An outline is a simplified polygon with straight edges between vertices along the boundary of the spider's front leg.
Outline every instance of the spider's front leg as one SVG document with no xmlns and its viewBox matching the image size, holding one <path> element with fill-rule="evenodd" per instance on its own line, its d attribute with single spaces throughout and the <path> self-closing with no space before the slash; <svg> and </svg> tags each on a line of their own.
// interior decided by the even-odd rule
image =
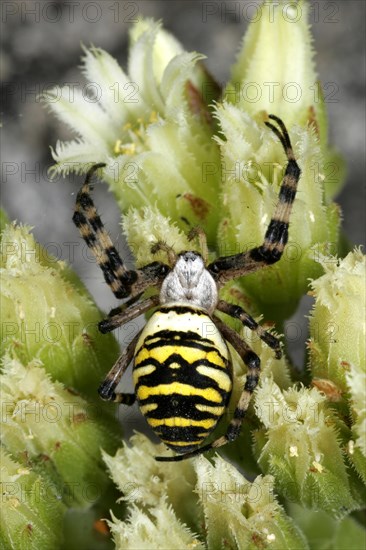
<svg viewBox="0 0 366 550">
<path fill-rule="evenodd" d="M 283 121 L 274 115 L 268 117 L 278 124 L 279 129 L 269 122 L 264 122 L 276 135 L 284 148 L 288 161 L 281 186 L 277 205 L 266 232 L 263 244 L 244 253 L 219 258 L 210 264 L 207 268 L 220 286 L 224 285 L 227 281 L 258 270 L 280 260 L 288 239 L 289 218 L 296 193 L 301 171 L 295 159 L 290 139 Z"/>
<path fill-rule="evenodd" d="M 99 323 L 99 330 L 103 333 L 109 332 L 140 315 L 158 303 L 158 296 L 154 296 L 138 302 L 145 289 L 149 287 L 159 287 L 169 270 L 168 266 L 160 262 L 153 262 L 135 271 L 126 269 L 120 256 L 102 222 L 90 194 L 90 181 L 95 172 L 100 168 L 106 167 L 102 162 L 93 166 L 87 173 L 85 181 L 77 196 L 73 219 L 87 245 L 91 250 L 103 272 L 105 280 L 117 298 L 132 296 L 128 302 L 112 311 L 108 318 Z M 124 351 L 103 382 L 98 390 L 101 397 L 106 400 L 111 400 L 126 404 L 132 404 L 135 399 L 134 394 L 116 394 L 115 389 L 132 359 L 138 336 L 137 335 Z"/>
<path fill-rule="evenodd" d="M 99 265 L 103 272 L 105 280 L 117 298 L 123 298 L 128 296 L 132 285 L 136 280 L 137 276 L 136 272 L 127 270 L 124 265 L 117 250 L 114 246 L 101 220 L 90 194 L 90 182 L 92 177 L 97 170 L 107 165 L 100 163 L 91 167 L 87 173 L 85 181 L 77 196 L 73 218 L 73 221 L 87 245 L 91 250 Z"/>
<path fill-rule="evenodd" d="M 92 199 L 91 194 L 90 182 L 92 177 L 97 170 L 107 165 L 100 163 L 91 167 L 87 173 L 85 181 L 77 196 L 76 201 L 73 221 L 87 245 L 90 249 L 103 272 L 105 280 L 117 298 L 125 298 L 130 295 L 135 296 L 141 293 L 149 286 L 159 286 L 170 268 L 161 262 L 154 262 L 136 271 L 126 269 L 120 256 L 103 224 Z"/>
</svg>

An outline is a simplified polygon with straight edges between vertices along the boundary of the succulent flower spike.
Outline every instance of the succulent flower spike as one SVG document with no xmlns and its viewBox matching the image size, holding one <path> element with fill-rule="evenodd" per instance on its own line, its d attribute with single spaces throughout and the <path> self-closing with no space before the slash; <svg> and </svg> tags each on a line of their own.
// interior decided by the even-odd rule
<svg viewBox="0 0 366 550">
<path fill-rule="evenodd" d="M 2 355 L 6 351 L 26 364 L 36 358 L 41 361 L 44 367 L 54 380 L 62 381 L 66 386 L 95 398 L 95 389 L 108 368 L 118 356 L 118 345 L 112 335 L 102 336 L 97 329 L 97 324 L 102 317 L 82 283 L 64 261 L 59 261 L 35 241 L 29 227 L 12 224 L 6 227 L 2 235 L 0 262 L 2 317 L 1 333 Z"/>
<path fill-rule="evenodd" d="M 172 217 L 181 228 L 187 227 L 182 218 L 188 219 L 192 225 L 205 224 L 212 240 L 217 222 L 218 210 L 216 203 L 219 180 L 219 150 L 212 138 L 212 120 L 209 104 L 214 97 L 206 92 L 212 79 L 200 63 L 204 56 L 185 52 L 176 39 L 151 20 L 142 20 L 133 27 L 130 36 L 131 43 L 127 75 L 108 53 L 98 48 L 84 48 L 83 71 L 92 88 L 97 90 L 97 95 L 92 101 L 76 90 L 70 90 L 67 86 L 50 90 L 42 96 L 49 109 L 76 133 L 76 140 L 69 142 L 58 142 L 52 153 L 56 163 L 50 171 L 55 174 L 84 173 L 93 163 L 102 162 L 107 164 L 103 174 L 115 194 L 121 208 L 125 212 L 129 206 L 139 207 L 144 206 L 157 207 L 164 216 Z M 204 191 L 201 184 L 204 177 L 206 183 Z M 207 163 L 211 167 L 205 172 Z"/>
<path fill-rule="evenodd" d="M 100 447 L 115 449 L 120 436 L 117 422 L 111 417 L 105 414 L 96 406 L 86 401 L 68 390 L 59 382 L 52 382 L 39 361 L 34 360 L 26 365 L 6 355 L 3 366 L 3 372 L 0 376 L 1 386 L 1 406 L 4 413 L 1 424 L 2 440 L 8 451 L 18 460 L 31 465 L 40 472 L 50 476 L 52 483 L 57 489 L 58 497 L 69 506 L 89 506 L 101 496 L 107 485 L 108 479 L 101 465 L 100 456 Z"/>
<path fill-rule="evenodd" d="M 275 477 L 278 491 L 293 502 L 298 502 L 307 507 L 322 509 L 332 516 L 339 518 L 362 506 L 359 495 L 355 494 L 349 480 L 338 433 L 338 419 L 326 405 L 326 397 L 315 388 L 294 388 L 281 392 L 272 379 L 265 379 L 256 395 L 255 408 L 258 416 L 265 426 L 265 430 L 259 431 L 255 437 L 255 452 L 262 470 Z"/>
<path fill-rule="evenodd" d="M 366 336 L 364 309 L 366 301 L 365 290 L 366 268 L 365 256 L 357 248 L 343 259 L 338 259 L 333 256 L 322 256 L 318 259 L 325 272 L 319 279 L 312 281 L 312 292 L 316 298 L 310 319 L 309 364 L 313 377 L 313 384 L 318 387 L 342 414 L 351 417 L 351 432 L 346 442 L 348 457 L 366 484 L 366 352 L 365 348 Z"/>
<path fill-rule="evenodd" d="M 171 464 L 157 463 L 153 457 L 160 451 L 141 434 L 135 434 L 132 439 L 133 445 L 130 449 L 126 444 L 113 458 L 104 453 L 104 459 L 116 484 L 124 494 L 124 498 L 129 504 L 130 515 L 125 523 L 113 517 L 110 524 L 117 550 L 137 548 L 162 548 L 168 545 L 168 528 L 175 548 L 221 548 L 226 545 L 230 548 L 252 548 L 251 544 L 255 541 L 253 548 L 269 546 L 276 549 L 291 548 L 308 548 L 301 532 L 285 513 L 273 494 L 273 478 L 269 476 L 258 476 L 251 484 L 234 467 L 217 456 L 213 464 L 203 457 L 190 462 Z"/>
<path fill-rule="evenodd" d="M 366 272 L 360 250 L 337 261 L 340 209 L 331 200 L 342 184 L 344 172 L 341 160 L 328 144 L 328 124 L 323 94 L 317 78 L 307 2 L 267 1 L 257 6 L 261 16 L 251 22 L 223 93 L 205 69 L 199 52 L 186 52 L 176 39 L 153 20 L 141 19 L 131 28 L 129 59 L 125 70 L 103 49 L 85 46 L 82 68 L 91 96 L 67 88 L 56 88 L 43 95 L 48 108 L 74 131 L 75 140 L 55 144 L 53 174 L 87 173 L 86 181 L 77 196 L 73 221 L 96 259 L 115 297 L 128 300 L 99 325 L 105 333 L 158 306 L 144 331 L 127 347 L 98 389 L 103 399 L 131 405 L 136 398 L 150 425 L 172 452 L 137 434 L 113 456 L 97 427 L 95 439 L 104 449 L 102 456 L 128 510 L 123 520 L 112 513 L 108 524 L 117 549 L 142 548 L 316 548 L 314 532 L 301 517 L 314 521 L 315 510 L 337 534 L 333 539 L 352 549 L 357 532 L 349 515 L 363 507 L 366 483 L 364 326 L 359 307 Z M 92 373 L 79 379 L 73 366 L 83 362 L 84 341 L 66 342 L 59 348 L 6 333 L 5 347 L 24 367 L 29 365 L 29 349 L 55 379 L 80 387 L 86 395 L 94 386 L 104 348 L 90 324 L 100 319 L 86 292 L 64 266 L 40 260 L 21 262 L 16 250 L 9 249 L 3 258 L 5 309 L 17 332 L 36 317 L 45 322 L 70 320 L 88 325 L 87 342 L 95 353 Z M 282 332 L 284 322 L 295 312 L 298 302 L 311 288 L 316 300 L 310 317 L 309 372 L 298 372 L 296 386 L 278 339 L 268 328 Z M 97 172 L 113 192 L 123 215 L 123 229 L 136 261 L 136 270 L 129 270 L 116 250 L 94 204 L 90 184 Z M 33 250 L 34 244 L 25 228 L 10 229 L 2 234 L 7 246 L 24 242 Z M 125 394 L 116 387 L 134 357 L 135 394 Z M 193 359 L 203 355 L 205 363 L 193 381 Z M 214 439 L 206 430 L 218 422 L 218 408 L 223 420 Z M 22 284 L 30 285 L 34 306 L 29 306 Z M 237 468 L 213 453 L 221 447 Z M 222 337 L 210 340 L 204 331 L 214 327 Z M 9 446 L 20 430 L 7 431 Z M 92 436 L 80 434 L 80 448 Z M 58 400 L 66 389 L 52 388 Z M 181 371 L 189 372 L 184 381 L 176 382 Z M 165 313 L 170 314 L 168 325 L 161 325 Z M 105 344 L 114 354 L 113 340 Z M 168 382 L 159 377 L 168 370 Z M 230 451 L 224 444 L 235 439 Z M 210 458 L 196 457 L 204 450 Z M 173 368 L 166 366 L 173 353 Z M 245 415 L 245 428 L 238 434 Z M 19 451 L 19 439 L 12 451 Z"/>
</svg>

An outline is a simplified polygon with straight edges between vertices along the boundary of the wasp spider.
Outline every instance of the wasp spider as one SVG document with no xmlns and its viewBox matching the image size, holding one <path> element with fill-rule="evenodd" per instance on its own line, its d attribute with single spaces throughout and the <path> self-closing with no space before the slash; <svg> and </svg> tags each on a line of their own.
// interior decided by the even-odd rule
<svg viewBox="0 0 366 550">
<path fill-rule="evenodd" d="M 227 303 L 219 298 L 219 290 L 226 282 L 277 262 L 281 257 L 288 238 L 289 219 L 300 176 L 300 169 L 295 159 L 289 136 L 283 121 L 274 115 L 268 115 L 279 127 L 269 122 L 264 123 L 276 134 L 282 145 L 288 161 L 277 205 L 264 237 L 263 244 L 246 252 L 219 258 L 208 264 L 206 238 L 202 230 L 194 229 L 189 237 L 198 236 L 203 254 L 193 251 L 183 251 L 178 254 L 164 243 L 160 242 L 153 246 L 153 251 L 164 250 L 167 255 L 167 263 L 153 262 L 137 270 L 127 270 L 102 223 L 90 195 L 90 180 L 97 169 L 102 168 L 106 164 L 96 164 L 88 171 L 85 182 L 77 196 L 73 220 L 101 268 L 106 281 L 117 298 L 130 298 L 121 306 L 111 311 L 108 317 L 99 324 L 100 331 L 106 334 L 152 308 L 156 308 L 148 323 L 134 338 L 123 352 L 98 389 L 101 398 L 132 406 L 136 398 L 148 423 L 161 440 L 178 454 L 174 456 L 156 457 L 159 461 L 174 461 L 186 459 L 237 439 L 252 394 L 258 383 L 260 371 L 260 359 L 237 333 L 226 325 L 215 315 L 215 311 L 225 312 L 252 330 L 274 351 L 277 358 L 281 356 L 280 342 L 266 331 L 241 307 Z M 227 341 L 233 346 L 247 367 L 246 382 L 225 435 L 208 444 L 201 445 L 215 428 L 228 406 L 232 388 L 232 367 Z M 135 394 L 116 393 L 117 385 L 132 359 Z M 142 296 L 147 287 L 153 287 L 160 293 L 146 298 Z"/>
</svg>

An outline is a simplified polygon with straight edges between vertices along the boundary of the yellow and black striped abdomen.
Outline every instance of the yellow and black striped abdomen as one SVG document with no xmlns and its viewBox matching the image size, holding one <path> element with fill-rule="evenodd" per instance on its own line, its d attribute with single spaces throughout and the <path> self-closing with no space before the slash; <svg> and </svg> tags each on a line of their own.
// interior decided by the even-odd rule
<svg viewBox="0 0 366 550">
<path fill-rule="evenodd" d="M 133 375 L 136 395 L 142 412 L 150 425 L 163 442 L 178 453 L 186 453 L 200 445 L 215 427 L 226 409 L 232 389 L 232 377 L 230 356 L 226 343 L 213 322 L 204 310 L 190 305 L 175 304 L 160 307 L 153 315 L 142 332 L 136 347 Z"/>
</svg>

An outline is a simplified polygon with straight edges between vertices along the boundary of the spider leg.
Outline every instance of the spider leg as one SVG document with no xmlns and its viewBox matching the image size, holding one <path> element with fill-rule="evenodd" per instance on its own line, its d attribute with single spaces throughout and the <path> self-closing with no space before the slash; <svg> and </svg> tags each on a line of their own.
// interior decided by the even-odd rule
<svg viewBox="0 0 366 550">
<path fill-rule="evenodd" d="M 74 223 L 78 228 L 87 245 L 91 250 L 103 272 L 105 280 L 117 298 L 124 298 L 132 294 L 134 296 L 142 292 L 149 286 L 159 286 L 170 268 L 161 262 L 153 262 L 136 271 L 126 269 L 120 256 L 103 224 L 91 197 L 90 192 L 90 182 L 93 175 L 99 168 L 103 168 L 106 164 L 100 163 L 91 167 L 86 176 L 85 182 L 82 187 L 77 196 L 73 218 Z"/>
<path fill-rule="evenodd" d="M 190 241 L 197 237 L 198 239 L 200 249 L 202 257 L 206 266 L 207 262 L 208 264 L 209 253 L 206 233 L 205 232 L 203 228 L 199 226 L 194 226 L 191 230 L 188 235 L 188 240 Z"/>
<path fill-rule="evenodd" d="M 241 321 L 244 326 L 246 326 L 257 334 L 261 340 L 263 340 L 269 347 L 275 351 L 275 355 L 276 359 L 280 359 L 282 355 L 281 344 L 279 340 L 260 326 L 244 309 L 237 305 L 228 303 L 223 300 L 219 300 L 216 309 L 231 316 Z"/>
<path fill-rule="evenodd" d="M 128 394 L 116 393 L 115 390 L 124 373 L 133 359 L 134 351 L 141 332 L 140 330 L 122 353 L 115 364 L 109 372 L 104 380 L 98 388 L 98 392 L 101 398 L 104 400 L 112 401 L 129 405 L 132 405 L 135 400 L 135 394 Z"/>
<path fill-rule="evenodd" d="M 101 220 L 90 194 L 90 182 L 93 175 L 99 168 L 103 168 L 106 164 L 100 163 L 91 167 L 87 173 L 85 181 L 77 196 L 73 218 L 73 222 L 78 228 L 88 247 L 90 248 L 103 272 L 105 280 L 117 298 L 123 298 L 129 295 L 132 283 L 136 280 L 137 276 L 136 272 L 127 270 L 124 265 L 117 250 L 114 246 Z"/>
<path fill-rule="evenodd" d="M 130 305 L 134 299 L 133 298 L 126 304 L 112 310 L 110 315 L 99 323 L 98 327 L 101 333 L 105 334 L 114 330 L 120 326 L 130 321 L 159 304 L 159 297 L 157 294 L 146 299 L 135 304 Z"/>
<path fill-rule="evenodd" d="M 248 368 L 246 380 L 244 387 L 225 435 L 202 447 L 182 455 L 155 457 L 156 461 L 180 461 L 194 457 L 210 450 L 215 449 L 235 440 L 239 436 L 243 420 L 248 409 L 251 397 L 258 383 L 260 374 L 260 359 L 255 353 L 237 333 L 215 316 L 214 321 L 219 330 L 227 341 L 231 344 L 241 357 Z"/>
<path fill-rule="evenodd" d="M 158 253 L 159 251 L 163 251 L 167 253 L 168 262 L 171 267 L 176 263 L 177 259 L 177 255 L 172 247 L 170 246 L 166 243 L 162 241 L 157 241 L 156 243 L 152 245 L 151 249 L 151 253 L 154 254 Z"/>
<path fill-rule="evenodd" d="M 142 267 L 135 272 L 137 276 L 136 280 L 131 286 L 131 295 L 134 296 L 141 293 L 149 287 L 160 287 L 163 281 L 170 270 L 169 266 L 161 262 L 153 262 Z"/>
<path fill-rule="evenodd" d="M 111 309 L 108 314 L 108 318 L 110 318 L 120 313 L 135 304 L 141 297 L 143 293 L 142 293 L 135 295 L 130 298 L 125 302 L 119 306 L 116 307 Z"/>
<path fill-rule="evenodd" d="M 268 122 L 264 122 L 276 135 L 280 141 L 286 154 L 288 161 L 279 194 L 278 202 L 271 220 L 266 231 L 263 244 L 244 253 L 219 258 L 210 264 L 207 268 L 220 286 L 232 279 L 255 271 L 276 262 L 281 258 L 283 251 L 288 239 L 288 231 L 290 214 L 296 193 L 301 171 L 295 159 L 290 139 L 286 128 L 282 120 L 274 115 L 269 115 L 269 118 L 276 122 L 279 128 Z"/>
</svg>

